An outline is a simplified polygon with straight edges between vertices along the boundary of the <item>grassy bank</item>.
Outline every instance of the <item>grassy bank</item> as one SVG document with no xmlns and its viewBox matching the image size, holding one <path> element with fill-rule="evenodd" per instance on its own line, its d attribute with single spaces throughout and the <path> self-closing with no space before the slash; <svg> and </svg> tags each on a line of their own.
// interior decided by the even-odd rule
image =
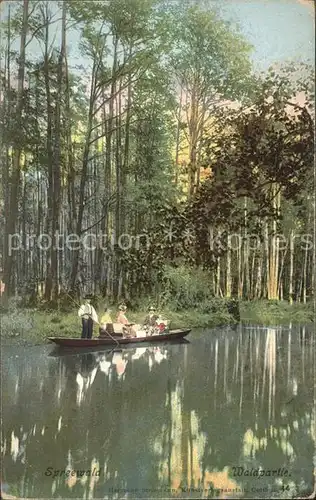
<svg viewBox="0 0 316 500">
<path fill-rule="evenodd" d="M 304 324 L 313 322 L 315 317 L 314 307 L 312 302 L 307 303 L 309 304 L 295 303 L 292 305 L 285 301 L 279 301 L 257 300 L 259 301 L 243 302 L 240 303 L 240 311 L 241 321 L 254 324 L 269 325 L 296 323 L 300 323 Z"/>
<path fill-rule="evenodd" d="M 48 336 L 60 336 L 71 337 L 80 335 L 81 325 L 76 308 L 68 312 L 48 311 L 42 311 L 34 309 L 22 309 L 18 308 L 1 315 L 1 344 L 16 342 L 23 344 L 40 344 L 45 343 Z M 291 306 L 287 302 L 263 301 L 244 302 L 240 303 L 240 311 L 241 321 L 254 324 L 268 325 L 290 323 L 308 323 L 313 321 L 314 315 L 312 304 L 295 304 Z M 166 308 L 161 313 L 171 321 L 171 328 L 191 327 L 210 328 L 236 322 L 234 318 L 227 310 L 223 301 L 223 307 L 217 306 L 217 310 L 204 310 L 191 309 L 180 311 L 176 311 Z M 146 314 L 145 310 L 128 312 L 128 318 L 134 322 L 141 324 Z M 95 325 L 94 334 L 98 335 L 98 329 Z"/>
<path fill-rule="evenodd" d="M 57 311 L 43 311 L 27 309 L 18 309 L 1 315 L 1 338 L 2 344 L 11 343 L 15 341 L 19 343 L 32 344 L 41 344 L 46 342 L 47 337 L 52 336 L 60 336 L 67 337 L 80 336 L 81 330 L 81 322 L 77 315 L 77 310 L 73 310 L 69 312 L 58 313 Z M 192 327 L 213 327 L 229 323 L 234 322 L 234 318 L 226 311 L 219 311 L 211 315 L 196 310 L 175 312 L 167 309 L 162 310 L 163 316 L 171 321 L 171 328 Z M 137 311 L 133 312 L 129 312 L 127 316 L 130 321 L 137 323 L 142 323 L 146 315 L 146 311 Z M 98 336 L 98 328 L 96 324 L 94 328 L 94 335 Z"/>
</svg>

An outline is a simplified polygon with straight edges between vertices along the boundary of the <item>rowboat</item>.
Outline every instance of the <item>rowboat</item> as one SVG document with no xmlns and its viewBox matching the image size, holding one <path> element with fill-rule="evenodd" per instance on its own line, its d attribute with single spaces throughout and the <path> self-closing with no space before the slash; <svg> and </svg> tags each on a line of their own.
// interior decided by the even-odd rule
<svg viewBox="0 0 316 500">
<path fill-rule="evenodd" d="M 168 333 L 143 337 L 139 337 L 125 338 L 116 336 L 114 337 L 107 337 L 87 339 L 58 337 L 48 337 L 48 340 L 56 344 L 61 347 L 78 347 L 83 348 L 110 345 L 120 345 L 144 343 L 153 343 L 165 341 L 172 341 L 178 339 L 182 339 L 190 333 L 191 329 L 176 329 L 168 331 Z"/>
</svg>

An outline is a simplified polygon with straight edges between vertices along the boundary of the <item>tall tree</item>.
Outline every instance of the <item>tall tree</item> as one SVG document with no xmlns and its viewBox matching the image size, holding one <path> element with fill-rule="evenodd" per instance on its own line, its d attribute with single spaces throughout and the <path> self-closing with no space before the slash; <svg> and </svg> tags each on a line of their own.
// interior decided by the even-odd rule
<svg viewBox="0 0 316 500">
<path fill-rule="evenodd" d="M 10 236 L 12 237 L 16 231 L 16 227 L 18 211 L 18 205 L 20 181 L 21 163 L 22 147 L 23 141 L 19 136 L 14 145 L 13 151 L 12 168 L 8 187 L 9 191 L 9 210 L 6 214 L 5 245 L 4 243 L 5 253 L 4 278 L 6 296 L 9 296 L 14 292 L 14 266 L 14 254 L 8 251 L 9 241 Z M 18 63 L 18 80 L 16 106 L 14 115 L 16 131 L 21 131 L 22 127 L 22 121 L 25 73 L 25 58 L 26 40 L 28 27 L 29 5 L 29 0 L 23 0 L 23 15 L 22 28 L 20 38 L 20 47 Z"/>
<path fill-rule="evenodd" d="M 175 47 L 172 53 L 171 60 L 175 75 L 177 88 L 180 88 L 184 96 L 184 104 L 182 108 L 181 119 L 186 125 L 184 131 L 186 140 L 188 144 L 188 197 L 192 198 L 198 186 L 200 165 L 199 160 L 200 152 L 204 130 L 212 115 L 215 106 L 228 99 L 239 99 L 244 96 L 249 88 L 251 65 L 249 58 L 250 46 L 239 33 L 235 31 L 209 8 L 204 10 L 197 6 L 181 9 L 176 9 L 174 14 L 175 38 Z"/>
</svg>

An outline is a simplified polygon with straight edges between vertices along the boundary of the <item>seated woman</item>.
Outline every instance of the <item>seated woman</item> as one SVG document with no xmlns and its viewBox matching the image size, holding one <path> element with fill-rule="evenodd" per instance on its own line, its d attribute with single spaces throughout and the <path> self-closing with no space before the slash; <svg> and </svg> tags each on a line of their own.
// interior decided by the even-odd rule
<svg viewBox="0 0 316 500">
<path fill-rule="evenodd" d="M 119 307 L 119 312 L 117 318 L 117 323 L 123 325 L 123 335 L 127 336 L 128 337 L 136 337 L 136 332 L 140 329 L 140 325 L 136 325 L 135 323 L 130 323 L 127 318 L 126 315 L 127 308 L 125 305 L 121 304 Z"/>
<path fill-rule="evenodd" d="M 101 318 L 100 322 L 99 335 L 100 337 L 113 336 L 114 334 L 113 322 L 111 316 L 111 310 L 106 307 L 105 306 L 104 312 Z"/>
</svg>

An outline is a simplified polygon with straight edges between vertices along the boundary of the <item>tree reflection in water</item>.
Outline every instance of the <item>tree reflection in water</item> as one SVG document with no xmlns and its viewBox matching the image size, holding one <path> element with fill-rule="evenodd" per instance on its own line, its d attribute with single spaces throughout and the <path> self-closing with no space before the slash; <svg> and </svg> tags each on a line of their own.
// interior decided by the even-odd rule
<svg viewBox="0 0 316 500">
<path fill-rule="evenodd" d="M 297 331 L 290 324 L 289 328 L 259 328 L 241 327 L 236 331 L 228 329 L 192 334 L 190 344 L 148 347 L 47 358 L 47 350 L 40 348 L 26 352 L 9 349 L 4 355 L 2 452 L 3 456 L 3 481 L 11 495 L 19 497 L 106 498 L 176 497 L 205 498 L 215 495 L 206 491 L 211 488 L 218 489 L 217 497 L 265 497 L 290 498 L 294 495 L 311 492 L 313 488 L 313 461 L 315 445 L 314 346 L 308 327 Z M 292 476 L 283 478 L 234 476 L 233 467 L 273 469 L 287 468 Z M 61 471 L 67 469 L 78 472 L 71 475 L 45 476 L 48 467 Z M 89 470 L 98 470 L 100 475 L 81 474 Z M 110 488 L 125 490 L 117 496 Z M 252 487 L 268 490 L 256 494 Z M 201 490 L 186 494 L 186 488 Z"/>
</svg>

